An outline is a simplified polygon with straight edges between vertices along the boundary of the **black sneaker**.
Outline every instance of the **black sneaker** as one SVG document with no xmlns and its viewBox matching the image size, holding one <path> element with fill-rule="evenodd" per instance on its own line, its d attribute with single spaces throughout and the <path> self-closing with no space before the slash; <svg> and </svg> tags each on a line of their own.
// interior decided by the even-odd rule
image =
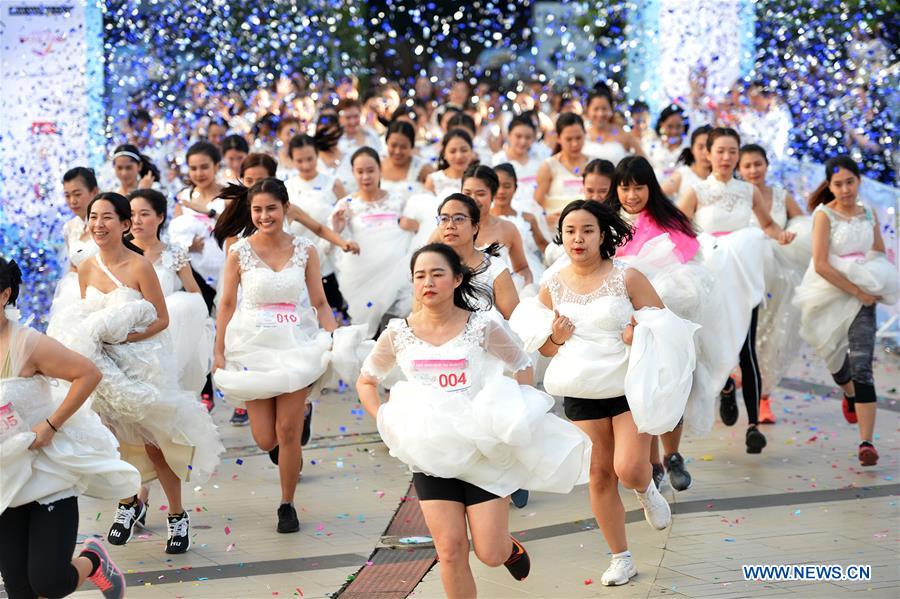
<svg viewBox="0 0 900 599">
<path fill-rule="evenodd" d="M 736 386 L 733 379 L 729 377 L 728 381 L 720 394 L 720 417 L 723 423 L 727 426 L 731 426 L 735 424 L 738 418 L 738 410 L 736 400 Z"/>
<path fill-rule="evenodd" d="M 529 497 L 529 490 L 519 489 L 511 494 L 510 498 L 514 506 L 520 509 L 525 507 L 527 505 Z"/>
<path fill-rule="evenodd" d="M 301 446 L 306 446 L 311 438 L 311 424 L 313 408 L 311 402 L 308 406 L 308 410 L 304 417 L 304 425 L 303 432 L 301 438 Z"/>
<path fill-rule="evenodd" d="M 101 592 L 105 599 L 124 599 L 126 584 L 125 578 L 119 569 L 109 556 L 105 549 L 97 540 L 90 538 L 84 542 L 84 548 L 80 554 L 82 556 L 86 553 L 94 554 L 99 560 L 99 565 L 93 573 L 87 577 Z"/>
<path fill-rule="evenodd" d="M 246 409 L 236 408 L 233 412 L 230 422 L 233 426 L 245 426 L 249 424 L 249 417 L 248 413 Z"/>
<path fill-rule="evenodd" d="M 169 554 L 181 554 L 187 552 L 190 548 L 191 544 L 190 531 L 190 519 L 187 511 L 180 514 L 174 515 L 169 515 L 167 521 L 168 535 L 165 553 Z"/>
<path fill-rule="evenodd" d="M 654 484 L 659 491 L 665 479 L 666 471 L 662 464 L 652 464 L 652 477 Z"/>
<path fill-rule="evenodd" d="M 119 503 L 116 512 L 114 522 L 110 528 L 107 539 L 110 544 L 115 545 L 125 545 L 132 538 L 135 524 L 146 516 L 146 504 L 135 498 L 131 503 Z"/>
<path fill-rule="evenodd" d="M 666 464 L 668 472 L 669 482 L 673 489 L 677 491 L 683 491 L 689 489 L 692 483 L 692 478 L 689 472 L 685 469 L 683 457 L 677 452 L 666 458 Z"/>
<path fill-rule="evenodd" d="M 746 441 L 746 450 L 748 454 L 759 454 L 766 445 L 767 443 L 766 439 L 762 432 L 759 431 L 756 426 L 752 426 L 747 429 L 745 443 Z"/>
<path fill-rule="evenodd" d="M 291 533 L 298 532 L 300 528 L 300 525 L 296 510 L 292 504 L 285 503 L 280 505 L 277 512 L 278 520 L 277 531 L 280 533 Z"/>
<path fill-rule="evenodd" d="M 272 449 L 268 453 L 270 460 L 273 464 L 278 465 L 279 461 L 279 446 L 277 445 Z"/>
<path fill-rule="evenodd" d="M 526 549 L 516 539 L 511 537 L 512 545 L 512 552 L 510 556 L 504 564 L 504 565 L 513 577 L 515 579 L 520 581 L 525 579 L 528 575 L 530 571 L 530 559 Z"/>
</svg>

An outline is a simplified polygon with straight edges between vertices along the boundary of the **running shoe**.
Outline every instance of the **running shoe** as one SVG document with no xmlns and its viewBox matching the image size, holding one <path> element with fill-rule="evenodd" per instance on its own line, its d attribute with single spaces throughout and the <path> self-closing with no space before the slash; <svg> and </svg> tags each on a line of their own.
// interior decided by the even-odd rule
<svg viewBox="0 0 900 599">
<path fill-rule="evenodd" d="M 278 465 L 279 463 L 279 447 L 277 444 L 273 449 L 269 450 L 268 454 L 270 458 L 270 460 L 273 464 Z"/>
<path fill-rule="evenodd" d="M 720 417 L 723 423 L 727 426 L 732 426 L 737 422 L 738 416 L 738 410 L 736 400 L 736 385 L 733 378 L 729 378 L 728 381 L 720 394 Z"/>
<path fill-rule="evenodd" d="M 677 451 L 666 459 L 666 465 L 668 472 L 669 483 L 675 491 L 683 491 L 689 489 L 692 483 L 692 477 L 685 467 L 683 458 Z"/>
<path fill-rule="evenodd" d="M 249 422 L 249 416 L 246 409 L 235 408 L 232 416 L 229 422 L 234 426 L 246 426 Z"/>
<path fill-rule="evenodd" d="M 631 579 L 637 575 L 637 571 L 631 556 L 625 557 L 613 557 L 608 568 L 601 577 L 601 584 L 605 586 L 618 586 L 627 584 Z"/>
<path fill-rule="evenodd" d="M 125 595 L 126 582 L 124 576 L 116 565 L 111 559 L 102 544 L 90 537 L 84 543 L 84 548 L 80 554 L 91 553 L 97 556 L 100 562 L 93 574 L 87 577 L 101 592 L 105 599 L 122 599 Z"/>
<path fill-rule="evenodd" d="M 644 511 L 647 522 L 656 530 L 662 530 L 669 526 L 671 522 L 671 512 L 670 507 L 666 500 L 660 493 L 656 486 L 651 482 L 646 491 L 642 494 L 636 490 L 634 491 Z"/>
<path fill-rule="evenodd" d="M 766 437 L 760 432 L 756 426 L 750 426 L 747 430 L 745 439 L 746 447 L 747 454 L 759 454 L 767 444 Z"/>
<path fill-rule="evenodd" d="M 201 403 L 209 414 L 213 410 L 214 406 L 214 402 L 211 396 L 206 394 L 201 395 Z"/>
<path fill-rule="evenodd" d="M 165 552 L 168 554 L 181 554 L 187 552 L 190 548 L 191 544 L 190 531 L 190 518 L 188 512 L 182 512 L 181 514 L 173 515 L 169 515 L 167 519 L 167 526 L 168 532 L 167 543 Z"/>
<path fill-rule="evenodd" d="M 513 577 L 515 579 L 520 581 L 525 579 L 528 575 L 530 571 L 530 558 L 524 547 L 515 538 L 510 537 L 513 545 L 511 554 L 504 564 L 504 565 Z"/>
<path fill-rule="evenodd" d="M 760 401 L 759 413 L 759 424 L 775 424 L 776 419 L 771 409 L 770 400 L 769 396 L 763 396 Z"/>
<path fill-rule="evenodd" d="M 859 461 L 862 466 L 873 466 L 877 464 L 879 457 L 878 453 L 872 444 L 868 443 L 863 443 L 859 445 L 858 456 Z"/>
<path fill-rule="evenodd" d="M 520 509 L 525 507 L 527 505 L 529 497 L 529 490 L 519 489 L 511 494 L 510 498 L 514 506 Z"/>
<path fill-rule="evenodd" d="M 301 446 L 306 446 L 309 441 L 311 437 L 311 424 L 313 408 L 311 403 L 307 405 L 307 410 L 304 417 L 304 425 L 303 432 L 301 438 Z"/>
<path fill-rule="evenodd" d="M 859 421 L 855 409 L 855 401 L 845 394 L 842 401 L 842 409 L 845 420 L 851 424 L 855 424 Z"/>
<path fill-rule="evenodd" d="M 662 488 L 661 487 L 665 479 L 666 471 L 662 464 L 652 464 L 652 476 L 654 484 L 658 490 Z"/>
<path fill-rule="evenodd" d="M 110 528 L 107 539 L 110 544 L 115 545 L 125 545 L 132 538 L 135 524 L 140 520 L 144 519 L 146 514 L 146 504 L 135 498 L 131 503 L 119 503 L 116 512 L 113 523 Z"/>
<path fill-rule="evenodd" d="M 284 503 L 279 506 L 277 513 L 278 519 L 277 532 L 282 533 L 291 533 L 298 532 L 300 528 L 300 525 L 296 510 L 292 504 L 288 503 Z"/>
</svg>

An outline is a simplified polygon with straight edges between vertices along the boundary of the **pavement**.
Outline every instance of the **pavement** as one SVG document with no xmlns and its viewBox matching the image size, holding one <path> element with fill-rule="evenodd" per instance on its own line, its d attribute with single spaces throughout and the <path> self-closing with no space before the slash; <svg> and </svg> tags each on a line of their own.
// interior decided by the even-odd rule
<svg viewBox="0 0 900 599">
<path fill-rule="evenodd" d="M 515 582 L 503 568 L 488 569 L 469 554 L 481 598 L 546 597 L 830 597 L 855 593 L 897 599 L 900 589 L 898 484 L 900 355 L 877 349 L 875 373 L 879 404 L 875 443 L 882 459 L 876 467 L 862 468 L 856 459 L 857 431 L 842 418 L 839 395 L 819 361 L 799 354 L 772 399 L 778 424 L 762 427 L 769 443 L 761 455 L 745 454 L 743 404 L 737 426 L 727 428 L 718 421 L 708 437 L 683 439 L 682 452 L 695 482 L 689 490 L 675 493 L 667 484 L 662 491 L 674 509 L 672 526 L 656 532 L 645 522 L 633 493 L 623 491 L 629 542 L 639 573 L 628 586 L 607 589 L 599 580 L 609 561 L 608 549 L 591 515 L 586 486 L 564 495 L 534 493 L 525 509 L 510 508 L 510 528 L 531 554 L 532 572 L 525 582 Z M 184 486 L 184 503 L 191 511 L 194 545 L 185 556 L 165 555 L 165 500 L 157 483 L 152 486 L 148 526 L 124 547 L 112 547 L 110 553 L 127 574 L 130 598 L 213 598 L 334 597 L 366 568 L 376 568 L 373 552 L 401 506 L 408 504 L 410 474 L 402 464 L 389 456 L 370 419 L 364 415 L 352 390 L 329 393 L 316 401 L 312 443 L 304 451 L 305 465 L 296 500 L 302 532 L 283 536 L 274 532 L 279 493 L 277 468 L 253 444 L 249 429 L 229 426 L 230 409 L 223 403 L 213 411 L 228 451 L 216 475 L 209 482 Z M 826 564 L 871 566 L 870 580 L 780 581 L 744 580 L 741 565 Z M 443 597 L 438 568 L 425 551 L 424 578 L 368 577 L 377 583 L 344 596 L 380 598 Z M 106 536 L 116 502 L 80 499 L 80 535 Z M 89 583 L 75 597 L 100 597 Z M 393 549 L 400 562 L 413 549 Z"/>
</svg>

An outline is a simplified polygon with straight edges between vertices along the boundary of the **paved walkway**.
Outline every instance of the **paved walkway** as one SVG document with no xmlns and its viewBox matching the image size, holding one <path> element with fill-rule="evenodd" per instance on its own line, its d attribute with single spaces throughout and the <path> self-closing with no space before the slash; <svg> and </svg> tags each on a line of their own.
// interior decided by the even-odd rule
<svg viewBox="0 0 900 599">
<path fill-rule="evenodd" d="M 664 488 L 675 515 L 670 529 L 656 532 L 644 522 L 633 494 L 622 493 L 628 514 L 628 535 L 640 574 L 629 586 L 616 589 L 603 588 L 598 581 L 608 562 L 608 551 L 590 513 L 585 487 L 565 496 L 535 493 L 526 509 L 511 511 L 510 527 L 529 549 L 534 567 L 526 583 L 514 582 L 503 568 L 490 570 L 471 558 L 481 597 L 744 597 L 753 596 L 828 597 L 857 592 L 870 597 L 897 597 L 900 586 L 898 496 L 900 489 L 897 388 L 900 359 L 879 349 L 876 378 L 881 399 L 875 443 L 881 454 L 879 466 L 862 470 L 856 459 L 856 427 L 844 423 L 836 394 L 824 370 L 799 357 L 774 400 L 778 424 L 764 428 L 769 444 L 760 457 L 744 453 L 742 415 L 738 426 L 727 428 L 718 423 L 712 433 L 704 439 L 685 438 L 682 451 L 696 482 L 690 490 L 676 494 Z M 410 477 L 405 467 L 389 457 L 351 391 L 324 396 L 316 405 L 313 442 L 305 452 L 306 463 L 297 499 L 302 526 L 300 534 L 279 535 L 274 532 L 279 483 L 276 468 L 252 444 L 248 428 L 229 427 L 224 405 L 214 412 L 229 451 L 215 478 L 202 485 L 185 485 L 185 503 L 192 511 L 194 546 L 186 556 L 165 555 L 165 505 L 158 485 L 152 489 L 148 527 L 124 548 L 112 548 L 112 554 L 128 572 L 128 597 L 242 598 L 331 597 L 366 564 L 408 491 Z M 749 582 L 742 579 L 741 564 L 870 564 L 872 579 L 865 582 Z M 113 515 L 114 503 L 82 499 L 80 533 L 104 535 Z M 438 563 L 415 586 L 411 597 L 442 597 Z M 364 596 L 400 598 L 402 592 Z M 97 591 L 85 590 L 77 597 L 98 597 Z"/>
</svg>

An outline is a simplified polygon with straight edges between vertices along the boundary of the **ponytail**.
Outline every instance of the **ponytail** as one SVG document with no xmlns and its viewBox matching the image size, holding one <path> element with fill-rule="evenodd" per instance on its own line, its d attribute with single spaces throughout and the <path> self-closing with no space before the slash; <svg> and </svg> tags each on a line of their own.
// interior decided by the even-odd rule
<svg viewBox="0 0 900 599">
<path fill-rule="evenodd" d="M 251 219 L 248 196 L 248 188 L 238 184 L 229 184 L 218 196 L 225 200 L 230 200 L 217 220 L 213 230 L 213 236 L 220 248 L 224 247 L 225 240 L 231 237 L 245 237 L 253 233 L 255 229 Z"/>
<path fill-rule="evenodd" d="M 477 277 L 485 271 L 486 266 L 481 266 L 477 269 L 473 269 L 464 264 L 458 254 L 448 245 L 441 243 L 431 243 L 417 250 L 412 256 L 410 263 L 410 272 L 414 275 L 416 261 L 421 254 L 428 253 L 435 253 L 441 255 L 448 263 L 454 276 L 462 276 L 462 282 L 454 291 L 454 306 L 472 312 L 490 309 L 493 305 L 493 293 L 491 289 L 478 281 Z"/>
<path fill-rule="evenodd" d="M 691 133 L 690 143 L 687 147 L 683 149 L 676 160 L 676 164 L 682 163 L 687 166 L 691 166 L 696 162 L 696 158 L 693 154 L 692 149 L 693 145 L 698 137 L 705 134 L 708 135 L 712 128 L 710 125 L 703 125 L 694 130 L 692 134 Z"/>
</svg>

